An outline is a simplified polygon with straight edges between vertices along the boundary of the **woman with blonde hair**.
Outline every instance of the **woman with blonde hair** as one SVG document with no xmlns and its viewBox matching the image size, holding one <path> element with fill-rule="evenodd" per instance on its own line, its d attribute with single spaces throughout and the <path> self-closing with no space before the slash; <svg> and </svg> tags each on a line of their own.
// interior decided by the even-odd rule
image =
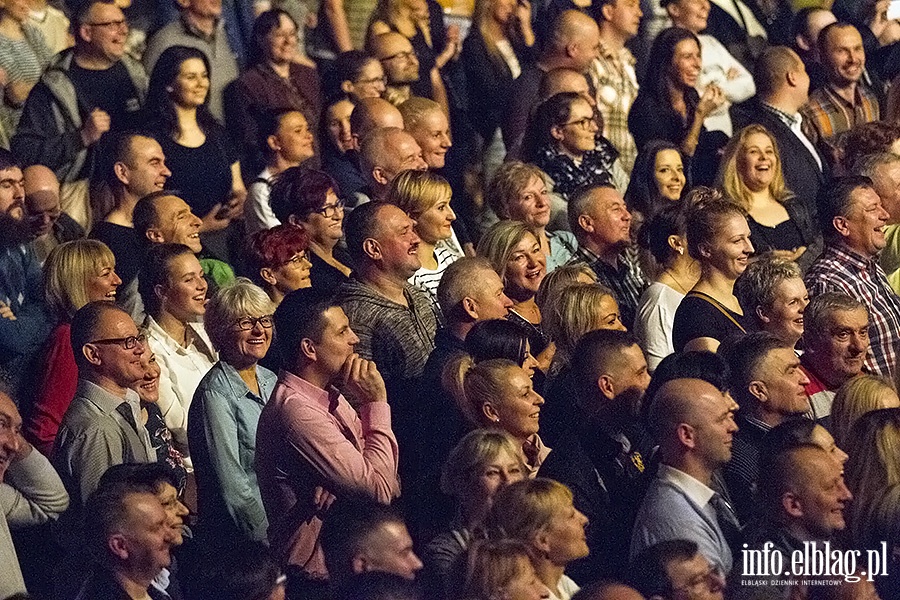
<svg viewBox="0 0 900 600">
<path fill-rule="evenodd" d="M 567 565 L 571 562 L 589 556 L 585 530 L 588 523 L 587 517 L 573 506 L 573 493 L 564 485 L 548 478 L 537 478 L 512 484 L 500 491 L 496 496 L 487 521 L 490 530 L 527 543 L 531 548 L 535 569 L 540 580 L 550 591 L 552 600 L 569 600 L 579 589 L 578 585 L 564 573 Z"/>
<path fill-rule="evenodd" d="M 508 161 L 501 166 L 494 175 L 485 193 L 488 204 L 500 219 L 507 219 L 524 222 L 533 229 L 547 258 L 547 269 L 548 273 L 565 264 L 572 256 L 577 247 L 575 236 L 570 231 L 547 231 L 551 216 L 551 201 L 548 189 L 548 176 L 539 168 L 531 164 L 518 161 Z"/>
<path fill-rule="evenodd" d="M 818 255 L 822 242 L 821 237 L 806 205 L 791 191 L 786 188 L 782 168 L 782 163 L 777 143 L 769 131 L 761 125 L 755 124 L 746 127 L 731 139 L 725 150 L 719 173 L 719 184 L 728 197 L 747 212 L 753 241 L 758 253 L 773 251 L 780 256 L 799 263 L 804 271 Z"/>
<path fill-rule="evenodd" d="M 70 322 L 76 311 L 90 302 L 99 301 L 115 302 L 117 288 L 123 283 L 115 271 L 115 257 L 106 245 L 96 240 L 80 239 L 61 244 L 51 251 L 44 265 L 44 287 L 47 304 L 57 320 L 57 324 L 46 342 L 37 372 L 36 391 L 32 412 L 26 425 L 26 435 L 31 443 L 46 456 L 50 456 L 60 423 L 76 391 L 78 371 L 70 341 Z"/>
<path fill-rule="evenodd" d="M 570 265 L 566 265 L 555 270 L 547 275 L 542 282 L 536 295 L 535 300 L 539 307 L 543 310 L 550 296 L 554 294 L 561 289 L 575 283 L 597 283 L 597 276 L 593 269 L 588 265 L 584 263 L 578 263 Z"/>
<path fill-rule="evenodd" d="M 831 431 L 838 446 L 846 446 L 849 442 L 850 432 L 855 422 L 863 415 L 871 411 L 889 408 L 900 408 L 900 401 L 894 384 L 886 378 L 863 374 L 851 379 L 839 388 L 834 398 L 830 417 L 831 423 Z"/>
<path fill-rule="evenodd" d="M 477 249 L 477 255 L 485 257 L 503 281 L 505 294 L 514 302 L 507 318 L 527 329 L 532 352 L 538 360 L 541 370 L 546 372 L 552 360 L 555 347 L 543 332 L 541 311 L 534 299 L 546 274 L 546 256 L 542 250 L 537 233 L 528 224 L 517 221 L 501 221 L 493 226 L 480 240 Z"/>
<path fill-rule="evenodd" d="M 556 346 L 556 353 L 554 357 L 554 370 L 567 365 L 578 342 L 585 333 L 600 329 L 628 330 L 621 321 L 618 305 L 612 291 L 601 284 L 573 283 L 550 295 L 547 299 L 543 309 L 545 331 Z"/>
<path fill-rule="evenodd" d="M 478 429 L 467 433 L 452 450 L 441 471 L 440 487 L 443 493 L 454 498 L 457 502 L 458 511 L 448 530 L 438 535 L 427 545 L 423 556 L 426 568 L 448 588 L 450 571 L 455 561 L 468 547 L 475 533 L 482 525 L 493 503 L 493 499 L 498 491 L 524 477 L 521 449 L 509 435 L 496 429 Z"/>
<path fill-rule="evenodd" d="M 501 539 L 499 540 L 479 540 L 472 544 L 466 556 L 466 560 L 460 564 L 458 576 L 453 578 L 459 588 L 456 592 L 448 595 L 459 600 L 546 600 L 551 597 L 549 591 L 537 575 L 529 545 L 519 540 Z"/>
<path fill-rule="evenodd" d="M 522 450 L 527 476 L 533 478 L 550 451 L 543 443 L 539 436 L 539 417 L 544 398 L 535 391 L 531 376 L 526 370 L 511 360 L 503 359 L 486 360 L 475 364 L 470 356 L 464 355 L 446 365 L 442 378 L 444 388 L 450 390 L 461 413 L 473 428 L 487 427 L 502 430 L 511 436 Z"/>
<path fill-rule="evenodd" d="M 393 180 L 385 202 L 398 206 L 416 222 L 414 229 L 420 239 L 417 253 L 422 266 L 409 280 L 410 283 L 428 292 L 436 305 L 437 299 L 437 288 L 444 271 L 451 264 L 463 256 L 463 252 L 452 228 L 456 216 L 450 205 L 452 193 L 449 183 L 441 176 L 428 171 L 406 170 Z"/>
</svg>

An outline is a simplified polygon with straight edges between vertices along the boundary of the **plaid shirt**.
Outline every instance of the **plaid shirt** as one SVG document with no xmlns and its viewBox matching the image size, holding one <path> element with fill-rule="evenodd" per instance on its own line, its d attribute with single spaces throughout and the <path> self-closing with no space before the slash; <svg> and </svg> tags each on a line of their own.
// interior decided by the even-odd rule
<svg viewBox="0 0 900 600">
<path fill-rule="evenodd" d="M 884 272 L 879 265 L 877 256 L 865 257 L 841 243 L 827 245 L 820 257 L 812 264 L 804 280 L 811 296 L 831 291 L 844 293 L 860 300 L 868 308 L 870 320 L 870 343 L 871 351 L 867 356 L 864 367 L 868 373 L 893 379 L 900 354 L 900 300 L 890 287 Z"/>
<path fill-rule="evenodd" d="M 808 102 L 800 110 L 803 120 L 803 131 L 812 142 L 818 144 L 823 153 L 833 161 L 839 156 L 840 136 L 857 125 L 880 120 L 880 110 L 877 98 L 873 92 L 862 83 L 857 83 L 853 104 L 849 103 L 832 88 L 830 84 L 816 90 L 810 94 Z"/>
<path fill-rule="evenodd" d="M 630 330 L 633 328 L 640 297 L 649 284 L 639 266 L 635 249 L 627 248 L 619 254 L 616 267 L 611 266 L 596 254 L 580 244 L 578 249 L 567 264 L 588 264 L 598 277 L 598 282 L 612 290 L 619 306 L 621 322 Z"/>
<path fill-rule="evenodd" d="M 636 144 L 628 128 L 628 115 L 638 94 L 638 85 L 634 67 L 636 60 L 627 48 L 623 48 L 617 53 L 606 48 L 601 41 L 601 56 L 593 61 L 589 71 L 589 76 L 596 92 L 597 107 L 603 118 L 603 134 L 619 152 L 621 163 L 627 173 L 631 173 L 638 153 Z"/>
</svg>

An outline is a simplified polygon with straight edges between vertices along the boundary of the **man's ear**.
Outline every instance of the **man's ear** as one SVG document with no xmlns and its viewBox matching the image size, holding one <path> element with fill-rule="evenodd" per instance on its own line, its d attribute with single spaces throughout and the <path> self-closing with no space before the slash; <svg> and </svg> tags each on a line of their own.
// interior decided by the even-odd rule
<svg viewBox="0 0 900 600">
<path fill-rule="evenodd" d="M 577 223 L 581 229 L 588 233 L 592 233 L 594 230 L 593 218 L 586 214 L 580 214 L 577 219 Z"/>
<path fill-rule="evenodd" d="M 147 239 L 154 243 L 160 244 L 165 243 L 165 239 L 162 233 L 157 227 L 151 227 L 146 230 L 145 235 Z"/>
<path fill-rule="evenodd" d="M 611 377 L 607 374 L 601 374 L 597 380 L 597 386 L 601 393 L 605 396 L 607 400 L 612 400 L 616 397 L 615 386 Z"/>
<path fill-rule="evenodd" d="M 340 87 L 340 88 L 344 93 L 349 95 L 353 89 L 354 86 L 352 82 L 348 80 L 346 80 L 341 82 Z"/>
<path fill-rule="evenodd" d="M 357 555 L 352 558 L 351 563 L 351 567 L 354 574 L 360 574 L 365 573 L 369 570 L 368 567 L 368 562 L 364 556 L 360 555 Z"/>
<path fill-rule="evenodd" d="M 118 160 L 113 166 L 113 170 L 116 177 L 122 184 L 127 185 L 129 184 L 129 176 L 130 170 L 126 164 Z"/>
<path fill-rule="evenodd" d="M 97 366 L 101 364 L 102 360 L 99 353 L 96 345 L 89 343 L 83 346 L 81 350 L 83 355 L 88 362 L 93 365 Z"/>
<path fill-rule="evenodd" d="M 799 518 L 803 517 L 804 513 L 801 499 L 797 495 L 789 491 L 783 494 L 781 498 L 781 505 L 783 510 L 790 516 L 794 518 Z"/>
<path fill-rule="evenodd" d="M 768 391 L 765 383 L 761 381 L 755 380 L 748 384 L 748 392 L 755 397 L 759 402 L 764 403 L 768 401 Z"/>
<path fill-rule="evenodd" d="M 382 255 L 378 241 L 373 238 L 368 238 L 363 241 L 362 249 L 364 253 L 372 260 L 377 260 L 382 258 Z"/>
<path fill-rule="evenodd" d="M 309 360 L 313 362 L 317 361 L 317 351 L 314 343 L 311 339 L 307 338 L 303 338 L 300 342 L 299 347 L 300 353 Z"/>
<path fill-rule="evenodd" d="M 804 36 L 798 33 L 795 37 L 795 42 L 798 47 L 807 52 L 811 50 L 811 47 Z"/>
<path fill-rule="evenodd" d="M 696 431 L 694 427 L 685 423 L 680 423 L 676 429 L 677 436 L 681 444 L 689 448 L 694 448 L 696 445 Z"/>
<path fill-rule="evenodd" d="M 111 554 L 121 560 L 127 560 L 130 554 L 126 538 L 121 534 L 112 534 L 107 540 L 107 548 Z"/>
<path fill-rule="evenodd" d="M 847 217 L 840 215 L 833 217 L 832 224 L 835 229 L 841 236 L 845 237 L 849 236 L 849 229 Z"/>
<path fill-rule="evenodd" d="M 550 130 L 551 137 L 557 141 L 561 141 L 564 137 L 562 128 L 558 126 L 553 126 Z"/>
<path fill-rule="evenodd" d="M 478 319 L 477 304 L 475 300 L 470 297 L 464 297 L 462 301 L 462 307 L 466 314 L 476 321 Z"/>
<path fill-rule="evenodd" d="M 389 180 L 383 171 L 382 167 L 376 166 L 372 170 L 372 175 L 373 179 L 381 185 L 389 185 Z"/>
</svg>

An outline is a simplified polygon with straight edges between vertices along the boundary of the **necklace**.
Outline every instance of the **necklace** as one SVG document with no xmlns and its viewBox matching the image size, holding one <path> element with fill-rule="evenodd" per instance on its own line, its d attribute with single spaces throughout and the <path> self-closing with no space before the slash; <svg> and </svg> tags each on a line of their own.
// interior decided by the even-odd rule
<svg viewBox="0 0 900 600">
<path fill-rule="evenodd" d="M 664 270 L 664 273 L 668 275 L 681 291 L 683 293 L 686 295 L 689 291 L 675 276 L 673 271 L 669 268 Z"/>
</svg>

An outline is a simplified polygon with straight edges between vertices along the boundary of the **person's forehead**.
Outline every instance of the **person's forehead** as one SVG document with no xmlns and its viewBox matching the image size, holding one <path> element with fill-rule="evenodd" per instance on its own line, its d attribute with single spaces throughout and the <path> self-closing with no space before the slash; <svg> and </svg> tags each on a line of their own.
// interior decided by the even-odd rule
<svg viewBox="0 0 900 600">
<path fill-rule="evenodd" d="M 323 314 L 326 328 L 330 328 L 335 330 L 339 330 L 349 323 L 348 317 L 340 306 L 331 306 Z"/>
<path fill-rule="evenodd" d="M 3 392 L 0 392 L 0 416 L 8 418 L 16 424 L 21 423 L 21 418 L 15 404 L 10 396 Z"/>
<path fill-rule="evenodd" d="M 842 327 L 862 327 L 867 325 L 868 321 L 868 313 L 864 307 L 857 307 L 856 309 L 848 310 L 836 310 L 826 317 L 831 329 Z"/>
<path fill-rule="evenodd" d="M 31 212 L 47 212 L 59 208 L 60 200 L 58 195 L 49 191 L 43 190 L 30 194 L 26 194 L 25 201 L 26 208 Z"/>
<path fill-rule="evenodd" d="M 686 584 L 690 580 L 695 578 L 708 572 L 710 568 L 710 562 L 699 552 L 692 557 L 686 560 L 677 560 L 670 562 L 667 566 L 667 570 L 674 587 L 679 587 Z"/>
<path fill-rule="evenodd" d="M 873 188 L 867 186 L 865 187 L 859 187 L 853 190 L 850 195 L 849 200 L 848 212 L 852 213 L 852 209 L 871 205 L 880 202 L 880 198 Z"/>
<path fill-rule="evenodd" d="M 798 277 L 788 277 L 780 280 L 775 286 L 773 291 L 776 299 L 787 299 L 799 295 L 805 294 L 807 290 L 802 279 Z"/>
<path fill-rule="evenodd" d="M 125 19 L 124 14 L 121 9 L 113 3 L 99 2 L 95 2 L 91 7 L 87 15 L 86 23 L 100 23 L 114 20 Z"/>
<path fill-rule="evenodd" d="M 404 159 L 421 151 L 421 150 L 418 144 L 412 136 L 405 132 L 402 133 L 398 132 L 396 136 L 392 137 L 391 142 L 388 147 L 396 157 L 399 157 Z"/>
<path fill-rule="evenodd" d="M 23 174 L 21 169 L 17 165 L 9 168 L 0 170 L 0 181 L 6 180 L 10 180 L 19 181 L 23 179 Z"/>
<path fill-rule="evenodd" d="M 160 217 L 167 216 L 172 216 L 176 213 L 184 211 L 190 211 L 189 205 L 182 199 L 176 196 L 168 195 L 157 199 L 156 204 L 156 212 Z"/>
<path fill-rule="evenodd" d="M 424 114 L 422 118 L 422 124 L 429 129 L 446 129 L 449 125 L 448 120 L 442 109 L 434 108 Z"/>
<path fill-rule="evenodd" d="M 612 188 L 602 187 L 604 188 L 598 188 L 592 192 L 591 203 L 596 209 L 607 210 L 625 202 L 624 200 L 619 192 Z"/>
<path fill-rule="evenodd" d="M 862 45 L 862 38 L 858 30 L 852 26 L 831 28 L 826 37 L 826 47 L 830 49 L 844 48 L 852 46 Z"/>
<path fill-rule="evenodd" d="M 388 57 L 394 54 L 412 50 L 412 46 L 409 40 L 402 35 L 394 34 L 383 34 L 377 47 L 378 55 L 383 58 Z"/>
<path fill-rule="evenodd" d="M 138 334 L 137 326 L 129 315 L 123 311 L 116 309 L 103 310 L 98 320 L 95 332 L 95 337 L 102 335 L 105 338 L 110 338 L 127 337 Z"/>
<path fill-rule="evenodd" d="M 132 156 L 137 160 L 148 159 L 158 156 L 162 157 L 163 153 L 161 145 L 153 138 L 142 136 L 134 136 L 131 141 L 130 147 Z"/>
</svg>

